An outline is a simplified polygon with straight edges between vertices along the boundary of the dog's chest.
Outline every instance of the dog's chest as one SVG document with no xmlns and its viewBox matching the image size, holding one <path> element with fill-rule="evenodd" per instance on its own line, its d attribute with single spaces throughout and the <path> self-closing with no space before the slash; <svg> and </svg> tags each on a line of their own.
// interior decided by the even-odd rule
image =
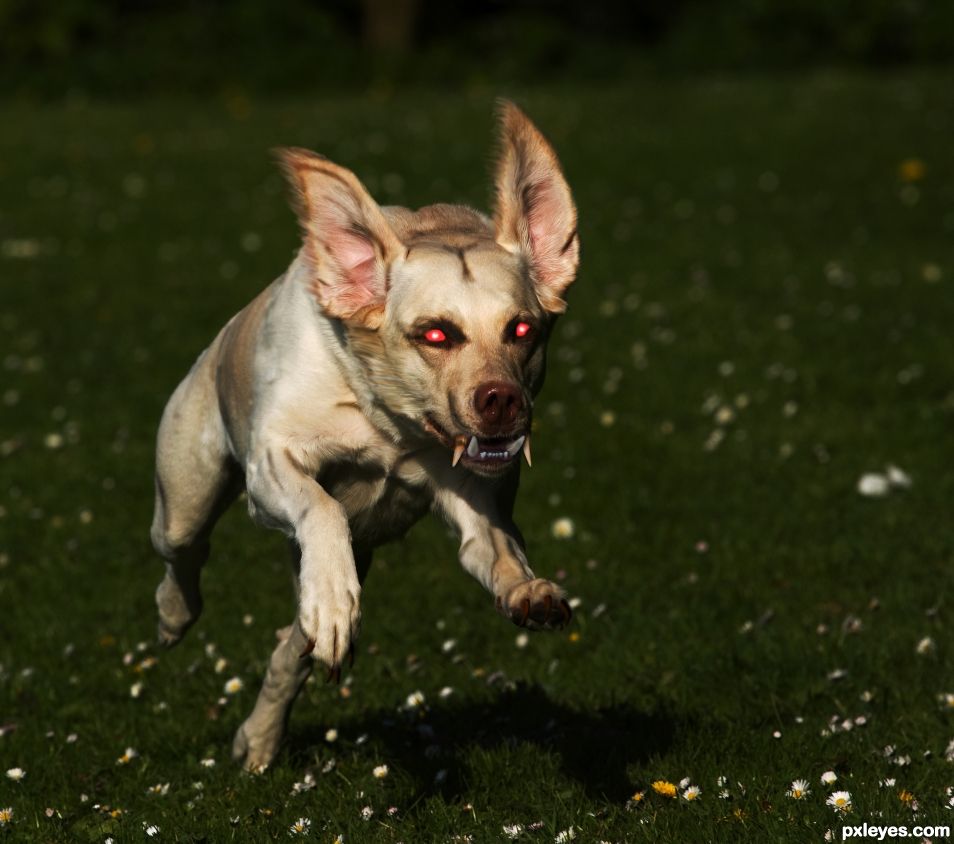
<svg viewBox="0 0 954 844">
<path fill-rule="evenodd" d="M 353 540 L 361 544 L 375 546 L 401 536 L 428 511 L 430 503 L 430 494 L 425 484 L 423 475 L 413 464 L 387 461 L 362 461 L 352 456 L 329 462 L 317 477 L 320 485 L 344 507 L 348 517 Z"/>
</svg>

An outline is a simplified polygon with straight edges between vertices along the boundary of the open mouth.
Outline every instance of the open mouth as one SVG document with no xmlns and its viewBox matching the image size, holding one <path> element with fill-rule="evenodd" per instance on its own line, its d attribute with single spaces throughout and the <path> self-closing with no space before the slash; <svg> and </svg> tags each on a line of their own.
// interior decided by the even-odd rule
<svg viewBox="0 0 954 844">
<path fill-rule="evenodd" d="M 511 463 L 522 450 L 529 466 L 531 461 L 529 435 L 523 434 L 500 437 L 481 437 L 475 434 L 452 436 L 429 416 L 425 418 L 424 427 L 445 445 L 453 450 L 451 464 L 456 467 L 460 461 L 476 467 L 501 468 Z"/>
</svg>

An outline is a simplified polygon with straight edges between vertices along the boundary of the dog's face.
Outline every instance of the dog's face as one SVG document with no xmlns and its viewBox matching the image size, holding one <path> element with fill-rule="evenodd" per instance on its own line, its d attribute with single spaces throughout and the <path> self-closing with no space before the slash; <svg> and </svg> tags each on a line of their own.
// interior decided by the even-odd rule
<svg viewBox="0 0 954 844">
<path fill-rule="evenodd" d="M 439 205 L 415 211 L 378 207 L 350 171 L 298 149 L 282 154 L 286 169 L 299 191 L 299 206 L 314 291 L 325 313 L 342 321 L 352 353 L 360 360 L 376 399 L 414 432 L 436 439 L 447 448 L 450 461 L 485 476 L 504 473 L 529 447 L 532 401 L 544 382 L 546 343 L 554 317 L 565 309 L 563 294 L 575 278 L 579 252 L 575 207 L 553 150 L 522 112 L 508 102 L 502 108 L 502 149 L 496 172 L 497 203 L 493 221 L 467 208 Z"/>
</svg>

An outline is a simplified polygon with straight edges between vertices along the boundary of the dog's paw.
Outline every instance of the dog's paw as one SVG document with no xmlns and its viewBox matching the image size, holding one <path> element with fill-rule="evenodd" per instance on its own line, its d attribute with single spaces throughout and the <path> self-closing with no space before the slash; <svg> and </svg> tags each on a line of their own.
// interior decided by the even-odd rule
<svg viewBox="0 0 954 844">
<path fill-rule="evenodd" d="M 299 615 L 299 624 L 306 640 L 306 645 L 300 656 L 304 658 L 312 658 L 323 663 L 328 669 L 327 681 L 340 681 L 341 670 L 345 659 L 354 664 L 354 645 L 359 631 L 361 618 L 359 601 L 360 587 L 356 581 L 353 585 L 335 588 L 329 587 L 318 591 L 319 600 L 309 600 L 303 585 Z"/>
<path fill-rule="evenodd" d="M 244 770 L 249 773 L 256 774 L 264 773 L 276 756 L 282 739 L 282 729 L 273 729 L 262 732 L 255 731 L 250 723 L 251 717 L 237 729 L 232 746 L 232 757 L 235 762 L 241 764 Z"/>
<path fill-rule="evenodd" d="M 160 584 L 156 592 L 156 601 L 159 619 L 158 624 L 158 641 L 161 646 L 170 647 L 177 645 L 189 628 L 197 621 L 202 609 L 202 602 L 199 596 L 193 596 L 191 601 L 187 599 L 173 579 L 167 576 Z"/>
<path fill-rule="evenodd" d="M 561 629 L 569 623 L 572 617 L 572 611 L 563 591 L 559 586 L 545 579 L 538 578 L 517 584 L 496 600 L 497 609 L 517 625 L 531 629 L 544 630 Z"/>
</svg>

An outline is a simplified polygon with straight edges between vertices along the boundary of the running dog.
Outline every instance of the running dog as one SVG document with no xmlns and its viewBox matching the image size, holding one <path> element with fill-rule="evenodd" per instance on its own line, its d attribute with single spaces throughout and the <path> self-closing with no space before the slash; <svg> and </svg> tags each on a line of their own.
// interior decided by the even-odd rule
<svg viewBox="0 0 954 844">
<path fill-rule="evenodd" d="M 401 536 L 431 508 L 460 535 L 459 563 L 493 595 L 498 611 L 522 627 L 559 629 L 571 619 L 563 589 L 533 574 L 512 515 L 522 453 L 529 465 L 533 400 L 544 382 L 546 342 L 578 267 L 577 211 L 555 153 L 539 131 L 513 103 L 502 102 L 493 218 L 461 205 L 437 204 L 416 210 L 379 206 L 351 171 L 302 148 L 279 151 L 281 164 L 293 190 L 304 243 L 288 270 L 225 326 L 175 390 L 163 413 L 158 433 L 152 542 L 167 568 L 156 594 L 161 643 L 175 645 L 201 613 L 200 575 L 215 522 L 244 489 L 252 519 L 286 534 L 293 548 L 298 600 L 296 621 L 280 631 L 257 702 L 235 736 L 232 755 L 250 771 L 263 771 L 277 754 L 292 704 L 317 659 L 335 679 L 352 654 L 361 619 L 360 592 L 376 546 Z"/>
</svg>

